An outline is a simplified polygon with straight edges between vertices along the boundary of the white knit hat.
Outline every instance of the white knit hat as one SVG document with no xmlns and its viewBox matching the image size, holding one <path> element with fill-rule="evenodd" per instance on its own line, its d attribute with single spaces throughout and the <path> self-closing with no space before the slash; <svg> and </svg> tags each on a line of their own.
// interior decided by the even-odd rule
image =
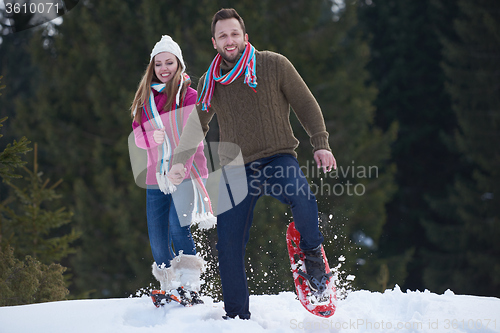
<svg viewBox="0 0 500 333">
<path fill-rule="evenodd" d="M 186 68 L 183 58 L 181 49 L 177 43 L 168 35 L 163 35 L 160 41 L 156 43 L 151 53 L 150 58 L 150 62 L 153 60 L 154 56 L 162 52 L 168 52 L 174 54 L 179 60 L 182 67 L 182 72 L 184 72 Z"/>
<path fill-rule="evenodd" d="M 176 56 L 182 67 L 181 73 L 181 79 L 180 86 L 182 87 L 184 80 L 184 75 L 182 75 L 185 71 L 186 67 L 183 58 L 181 49 L 177 43 L 168 35 L 163 35 L 160 41 L 156 43 L 151 53 L 150 58 L 150 62 L 153 60 L 154 56 L 162 52 L 168 52 Z M 176 104 L 179 105 L 180 103 L 180 97 L 181 89 L 178 90 L 176 97 Z"/>
</svg>

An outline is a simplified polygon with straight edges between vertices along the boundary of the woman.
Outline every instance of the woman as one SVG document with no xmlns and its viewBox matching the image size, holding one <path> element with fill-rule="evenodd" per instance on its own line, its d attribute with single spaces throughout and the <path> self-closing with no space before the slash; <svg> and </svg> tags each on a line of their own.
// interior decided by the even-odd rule
<svg viewBox="0 0 500 333">
<path fill-rule="evenodd" d="M 197 255 L 190 229 L 191 221 L 204 223 L 203 227 L 213 226 L 215 222 L 204 184 L 208 176 L 207 162 L 203 152 L 203 143 L 196 147 L 196 153 L 186 164 L 186 176 L 183 182 L 176 187 L 166 178 L 172 153 L 178 143 L 182 130 L 189 115 L 194 109 L 197 96 L 196 91 L 190 87 L 190 79 L 185 72 L 185 66 L 179 45 L 169 36 L 164 35 L 154 47 L 150 56 L 150 62 L 141 80 L 131 107 L 135 140 L 137 147 L 147 150 L 147 224 L 152 253 L 155 261 L 152 266 L 153 275 L 160 282 L 162 290 L 168 291 L 180 287 L 196 292 L 200 289 L 200 275 L 204 269 L 205 261 Z"/>
</svg>

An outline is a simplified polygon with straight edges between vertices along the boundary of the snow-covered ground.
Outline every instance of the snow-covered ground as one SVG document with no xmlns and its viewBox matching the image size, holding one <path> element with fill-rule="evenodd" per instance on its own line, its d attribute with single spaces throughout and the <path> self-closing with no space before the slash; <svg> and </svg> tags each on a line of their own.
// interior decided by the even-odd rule
<svg viewBox="0 0 500 333">
<path fill-rule="evenodd" d="M 303 308 L 292 292 L 284 292 L 278 295 L 251 296 L 250 303 L 252 317 L 250 321 L 236 320 L 221 320 L 224 314 L 223 303 L 213 303 L 210 298 L 204 297 L 205 304 L 187 308 L 171 303 L 161 308 L 155 308 L 149 297 L 134 298 L 68 301 L 0 308 L 0 333 L 20 333 L 29 332 L 50 333 L 67 332 L 76 333 L 121 332 L 173 332 L 210 333 L 233 332 L 237 333 L 280 332 L 472 332 L 500 332 L 500 298 L 456 295 L 449 290 L 442 295 L 429 292 L 410 291 L 402 292 L 398 286 L 392 290 L 381 293 L 365 291 L 356 291 L 351 293 L 343 300 L 338 302 L 336 314 L 326 320 L 310 314 Z"/>
</svg>

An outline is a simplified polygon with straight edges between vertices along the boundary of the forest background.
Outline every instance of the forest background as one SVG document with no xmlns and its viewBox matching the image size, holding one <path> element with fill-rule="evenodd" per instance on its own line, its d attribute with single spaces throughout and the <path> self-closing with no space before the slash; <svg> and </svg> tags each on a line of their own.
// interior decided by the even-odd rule
<svg viewBox="0 0 500 333">
<path fill-rule="evenodd" d="M 328 176 L 317 172 L 307 135 L 292 112 L 291 121 L 300 144 L 298 151 L 300 163 L 317 195 L 325 248 L 331 266 L 338 266 L 341 281 L 351 288 L 382 291 L 397 284 L 405 289 L 441 292 L 450 289 L 457 293 L 500 297 L 500 129 L 500 2 L 493 0 L 285 0 L 195 1 L 75 0 L 61 2 L 63 17 L 43 25 L 36 24 L 34 15 L 8 14 L 0 1 L 0 93 L 1 138 L 0 143 L 0 269 L 0 287 L 4 295 L 15 295 L 15 272 L 34 277 L 26 267 L 39 267 L 38 271 L 64 275 L 64 293 L 59 279 L 54 298 L 37 295 L 21 300 L 14 297 L 0 306 L 61 298 L 93 298 L 124 297 L 156 283 L 149 270 L 153 261 L 148 240 L 145 209 L 145 190 L 135 184 L 130 163 L 128 141 L 131 130 L 130 104 L 149 57 L 150 50 L 163 34 L 170 35 L 180 44 L 194 88 L 215 55 L 210 36 L 210 19 L 219 8 L 234 7 L 244 19 L 251 43 L 259 50 L 277 51 L 289 58 L 316 97 L 322 109 L 339 171 Z M 284 235 L 292 216 L 288 208 L 267 197 L 258 203 L 247 252 L 249 286 L 252 294 L 271 294 L 293 289 Z M 202 231 L 193 228 L 201 254 L 210 262 L 203 292 L 216 298 L 222 297 L 217 279 L 216 230 Z M 215 118 L 206 141 L 216 142 L 219 137 Z"/>
</svg>

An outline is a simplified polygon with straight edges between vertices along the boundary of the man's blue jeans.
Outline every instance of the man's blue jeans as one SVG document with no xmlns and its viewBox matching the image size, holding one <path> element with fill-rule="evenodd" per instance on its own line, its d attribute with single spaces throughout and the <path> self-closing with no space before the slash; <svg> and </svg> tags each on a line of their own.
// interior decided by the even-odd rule
<svg viewBox="0 0 500 333">
<path fill-rule="evenodd" d="M 229 191 L 229 198 L 237 197 L 236 191 L 248 191 L 248 193 L 240 203 L 234 202 L 234 207 L 218 214 L 217 219 L 219 266 L 226 314 L 231 317 L 238 316 L 243 319 L 250 319 L 249 302 L 249 295 L 245 267 L 245 250 L 249 237 L 249 233 L 253 218 L 253 212 L 258 199 L 263 195 L 269 195 L 290 206 L 297 229 L 301 235 L 300 245 L 302 250 L 311 250 L 323 243 L 323 237 L 318 226 L 318 209 L 316 199 L 310 188 L 307 180 L 299 167 L 298 161 L 294 156 L 287 154 L 278 154 L 249 163 L 245 165 L 247 188 L 243 189 L 232 185 L 224 180 L 232 180 L 230 167 L 224 167 L 219 190 L 220 199 L 222 191 L 226 191 L 225 196 Z"/>
</svg>

